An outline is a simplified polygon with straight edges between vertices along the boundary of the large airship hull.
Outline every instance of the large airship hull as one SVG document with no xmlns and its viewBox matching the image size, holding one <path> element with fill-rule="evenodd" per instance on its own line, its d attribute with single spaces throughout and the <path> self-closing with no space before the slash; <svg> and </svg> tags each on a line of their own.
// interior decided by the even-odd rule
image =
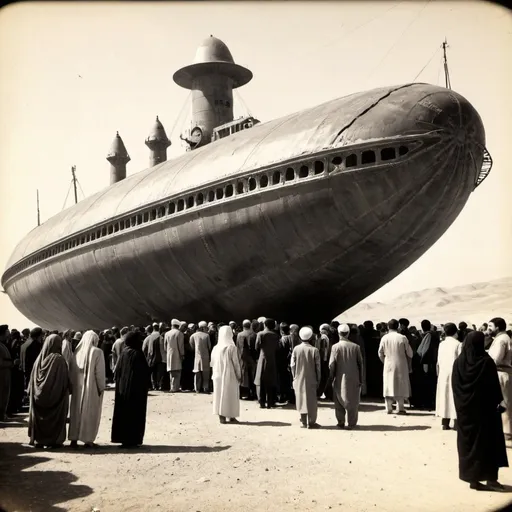
<svg viewBox="0 0 512 512">
<path fill-rule="evenodd" d="M 132 176 L 66 210 L 32 231 L 16 248 L 1 282 L 15 306 L 26 316 L 43 327 L 81 329 L 145 323 L 150 319 L 239 320 L 264 315 L 303 324 L 329 320 L 363 299 L 401 273 L 437 241 L 459 215 L 475 187 L 483 161 L 485 136 L 481 118 L 467 100 L 450 90 L 426 84 L 409 84 L 355 94 L 249 129 Z"/>
</svg>

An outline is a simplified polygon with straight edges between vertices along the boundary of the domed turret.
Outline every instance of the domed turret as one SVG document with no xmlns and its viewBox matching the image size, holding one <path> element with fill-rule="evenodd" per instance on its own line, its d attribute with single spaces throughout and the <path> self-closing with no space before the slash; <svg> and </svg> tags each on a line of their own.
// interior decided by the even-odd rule
<svg viewBox="0 0 512 512">
<path fill-rule="evenodd" d="M 197 50 L 193 63 L 176 71 L 173 76 L 175 83 L 184 88 L 192 90 L 192 128 L 186 140 L 192 149 L 199 147 L 210 142 L 214 128 L 233 121 L 233 97 L 232 90 L 248 83 L 253 76 L 251 71 L 235 63 L 230 51 L 223 41 L 211 36 L 202 42 Z"/>
<path fill-rule="evenodd" d="M 149 135 L 145 141 L 145 143 L 150 150 L 150 167 L 152 167 L 167 160 L 167 148 L 171 145 L 171 141 L 167 137 L 167 136 L 164 128 L 157 115 L 155 122 L 152 127 Z"/>
<path fill-rule="evenodd" d="M 110 183 L 111 185 L 126 178 L 126 165 L 131 159 L 128 154 L 125 146 L 118 132 L 116 132 L 116 135 L 106 158 L 111 165 L 110 174 Z"/>
</svg>

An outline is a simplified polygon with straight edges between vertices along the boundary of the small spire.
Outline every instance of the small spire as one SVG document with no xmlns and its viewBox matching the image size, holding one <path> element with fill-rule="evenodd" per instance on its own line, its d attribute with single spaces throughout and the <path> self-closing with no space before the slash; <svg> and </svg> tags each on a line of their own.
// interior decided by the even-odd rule
<svg viewBox="0 0 512 512">
<path fill-rule="evenodd" d="M 165 130 L 161 122 L 156 115 L 156 119 L 145 142 L 148 147 L 156 143 L 163 146 L 166 148 L 171 145 L 171 143 L 168 138 L 166 134 Z"/>
<path fill-rule="evenodd" d="M 128 154 L 125 146 L 117 130 L 116 135 L 107 156 L 108 161 L 116 160 L 128 162 L 131 160 Z"/>
</svg>

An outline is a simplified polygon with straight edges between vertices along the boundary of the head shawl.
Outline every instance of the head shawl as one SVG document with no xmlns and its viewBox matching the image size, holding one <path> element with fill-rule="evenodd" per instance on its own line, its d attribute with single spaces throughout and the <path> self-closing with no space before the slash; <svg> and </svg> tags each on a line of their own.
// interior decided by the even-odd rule
<svg viewBox="0 0 512 512">
<path fill-rule="evenodd" d="M 350 326 L 349 328 L 348 324 L 340 324 L 342 325 L 338 326 L 338 332 L 341 334 L 349 334 L 350 332 Z"/>
<path fill-rule="evenodd" d="M 233 331 L 231 327 L 229 326 L 222 326 L 219 331 L 218 337 L 218 341 L 217 345 L 219 348 L 226 347 L 230 345 L 234 345 L 233 336 Z"/>
<path fill-rule="evenodd" d="M 193 329 L 195 328 L 195 324 L 193 323 L 189 323 L 188 325 L 188 329 Z"/>
<path fill-rule="evenodd" d="M 311 328 L 309 327 L 304 327 L 300 329 L 299 334 L 300 338 L 304 341 L 306 341 L 310 340 L 313 335 L 313 332 Z"/>
<path fill-rule="evenodd" d="M 266 317 L 262 317 L 264 316 L 258 318 L 258 322 L 263 324 L 266 320 Z"/>
<path fill-rule="evenodd" d="M 83 335 L 82 339 L 78 345 L 76 349 L 75 355 L 76 363 L 79 369 L 84 369 L 87 362 L 89 358 L 89 355 L 93 347 L 97 347 L 99 339 L 98 335 L 94 331 L 90 330 Z"/>
<path fill-rule="evenodd" d="M 78 341 L 80 341 L 82 338 L 82 333 L 80 332 L 76 332 L 73 337 L 73 340 Z"/>
<path fill-rule="evenodd" d="M 125 346 L 135 350 L 142 350 L 142 345 L 143 341 L 141 338 L 140 333 L 136 332 L 129 332 L 126 336 L 124 342 L 125 340 Z"/>
</svg>

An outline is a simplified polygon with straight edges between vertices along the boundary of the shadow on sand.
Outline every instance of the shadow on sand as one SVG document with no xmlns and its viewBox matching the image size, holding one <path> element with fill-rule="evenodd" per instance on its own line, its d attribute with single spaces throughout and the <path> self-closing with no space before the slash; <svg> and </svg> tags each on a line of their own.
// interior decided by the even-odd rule
<svg viewBox="0 0 512 512">
<path fill-rule="evenodd" d="M 8 512 L 16 510 L 30 510 L 34 512 L 65 512 L 65 508 L 56 505 L 60 503 L 90 495 L 93 491 L 90 487 L 83 485 L 74 485 L 78 478 L 72 473 L 64 471 L 52 471 L 47 469 L 24 471 L 27 469 L 50 460 L 50 459 L 32 448 L 18 443 L 1 443 L 0 448 L 0 480 L 2 484 L 2 491 L 0 499 L 0 508 Z"/>
<path fill-rule="evenodd" d="M 287 427 L 292 425 L 293 424 L 287 422 L 273 421 L 253 421 L 255 422 L 247 421 L 239 421 L 238 425 L 257 426 L 261 426 L 282 427 Z"/>
<path fill-rule="evenodd" d="M 155 453 L 160 454 L 171 453 L 208 453 L 224 451 L 232 447 L 230 445 L 224 446 L 192 446 L 178 445 L 174 446 L 158 445 L 143 445 L 139 447 L 130 448 L 126 448 L 116 444 L 96 445 L 92 448 L 85 448 L 80 443 L 78 448 L 72 448 L 67 444 L 60 448 L 50 450 L 53 452 L 66 453 L 78 453 L 86 455 L 124 454 L 143 453 Z M 40 453 L 46 451 L 41 449 L 39 450 L 34 449 L 34 453 Z"/>
<path fill-rule="evenodd" d="M 415 425 L 408 426 L 382 425 L 359 425 L 349 432 L 365 431 L 380 432 L 417 431 L 422 431 L 431 429 L 431 426 Z M 322 426 L 322 430 L 336 430 L 345 431 L 339 428 L 335 425 L 328 426 Z"/>
</svg>

